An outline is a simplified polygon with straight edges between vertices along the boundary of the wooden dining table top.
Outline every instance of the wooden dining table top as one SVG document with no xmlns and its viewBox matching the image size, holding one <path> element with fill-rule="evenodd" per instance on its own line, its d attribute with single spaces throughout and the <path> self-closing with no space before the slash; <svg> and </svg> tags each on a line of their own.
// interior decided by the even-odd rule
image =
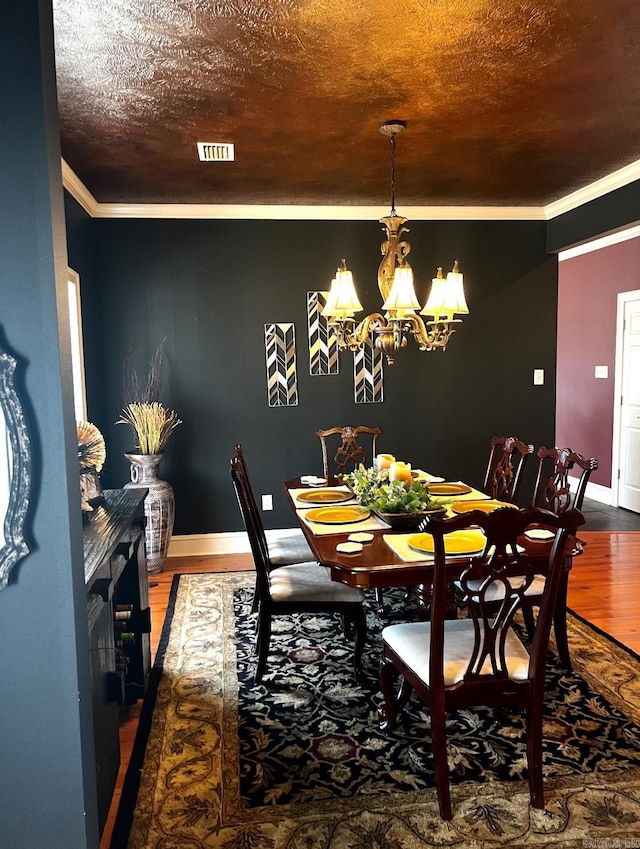
<svg viewBox="0 0 640 849">
<path fill-rule="evenodd" d="M 313 553 L 318 562 L 330 568 L 332 580 L 361 589 L 392 587 L 401 587 L 432 582 L 433 560 L 430 556 L 419 562 L 406 562 L 393 551 L 384 540 L 384 535 L 408 533 L 387 528 L 372 531 L 374 539 L 364 544 L 361 552 L 354 554 L 343 554 L 335 550 L 338 543 L 346 541 L 350 534 L 358 530 L 357 524 L 349 531 L 316 535 L 299 517 L 298 508 L 290 491 L 306 487 L 299 477 L 283 482 L 284 492 Z M 541 540 L 531 540 L 522 538 L 518 541 L 533 555 L 543 558 L 548 556 L 552 542 Z M 448 558 L 454 573 L 459 571 L 461 561 L 470 559 L 466 557 Z M 339 479 L 329 478 L 325 487 L 339 486 L 343 483 Z"/>
</svg>

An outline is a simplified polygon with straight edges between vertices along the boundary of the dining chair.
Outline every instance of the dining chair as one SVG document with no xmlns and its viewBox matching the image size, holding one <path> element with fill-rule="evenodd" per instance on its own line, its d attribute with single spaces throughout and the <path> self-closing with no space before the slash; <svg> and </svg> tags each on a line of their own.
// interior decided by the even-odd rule
<svg viewBox="0 0 640 849">
<path fill-rule="evenodd" d="M 592 472 L 598 468 L 598 459 L 588 458 L 567 448 L 547 448 L 543 446 L 537 450 L 538 468 L 534 490 L 533 506 L 538 506 L 556 513 L 561 513 L 572 507 L 581 511 L 587 485 Z M 568 473 L 577 466 L 581 471 L 572 496 Z"/>
<path fill-rule="evenodd" d="M 261 542 L 268 554 L 269 563 L 273 566 L 279 566 L 313 560 L 313 554 L 304 536 L 303 532 L 299 529 L 292 529 L 285 532 L 280 532 L 277 538 L 268 540 L 261 520 L 259 520 L 257 529 L 262 538 Z M 248 498 L 250 499 L 253 512 L 259 519 L 260 514 L 254 490 L 251 482 L 243 449 L 241 444 L 235 444 L 235 455 L 242 470 L 246 484 Z M 254 604 L 257 605 L 257 593 L 254 593 Z M 252 611 L 256 612 L 257 606 Z"/>
<path fill-rule="evenodd" d="M 495 436 L 491 438 L 489 459 L 482 490 L 493 499 L 513 503 L 517 503 L 523 472 L 528 461 L 534 450 L 534 446 L 523 442 L 515 437 L 499 437 Z"/>
<path fill-rule="evenodd" d="M 382 729 L 392 730 L 396 726 L 398 712 L 415 692 L 430 711 L 432 748 L 440 815 L 445 820 L 453 819 L 447 758 L 447 714 L 476 706 L 495 708 L 512 707 L 524 709 L 529 789 L 532 806 L 544 808 L 542 769 L 543 713 L 547 651 L 551 624 L 567 545 L 585 519 L 574 509 L 559 515 L 529 507 L 518 510 L 506 507 L 487 514 L 477 510 L 448 519 L 432 519 L 429 528 L 435 547 L 431 620 L 386 626 L 382 633 L 383 653 L 379 676 L 384 700 L 379 716 Z M 526 645 L 525 632 L 518 632 L 513 619 L 524 603 L 526 591 L 542 570 L 546 575 L 543 597 L 530 646 Z M 483 554 L 476 557 L 444 559 L 448 534 L 475 526 L 481 527 L 487 539 Z M 545 556 L 532 556 L 518 542 L 527 529 L 544 525 L 556 531 L 555 540 Z M 445 620 L 448 583 L 455 577 L 462 588 L 466 618 Z M 485 602 L 499 584 L 504 601 L 497 610 Z M 395 679 L 399 675 L 402 680 L 396 692 Z"/>
<path fill-rule="evenodd" d="M 380 427 L 356 426 L 347 425 L 333 427 L 325 430 L 319 429 L 315 432 L 321 442 L 324 478 L 329 478 L 331 474 L 338 475 L 350 472 L 357 468 L 361 463 L 366 466 L 368 462 L 373 463 L 377 452 L 377 439 L 384 432 Z M 389 609 L 385 605 L 382 590 L 378 587 L 375 591 L 377 613 L 380 618 L 384 617 Z M 332 437 L 339 437 L 340 443 L 330 464 L 327 440 Z M 358 438 L 363 434 L 371 438 L 371 454 L 366 451 Z"/>
<path fill-rule="evenodd" d="M 599 466 L 596 458 L 588 459 L 567 449 L 540 447 L 537 452 L 538 468 L 532 501 L 532 506 L 561 514 L 572 508 L 581 510 L 587 483 L 592 471 Z M 583 549 L 584 542 L 576 542 L 576 549 L 567 551 L 560 579 L 556 605 L 553 616 L 553 627 L 558 658 L 569 672 L 572 667 L 568 642 L 566 615 L 567 605 L 568 577 L 572 567 L 573 556 Z M 526 592 L 522 607 L 523 618 L 530 635 L 534 632 L 534 610 L 540 606 L 544 594 L 545 578 L 541 573 L 534 580 Z M 576 465 L 583 469 L 572 500 L 567 472 Z M 496 586 L 487 601 L 497 608 L 502 602 L 503 596 L 500 586 Z M 461 592 L 459 582 L 454 582 L 458 598 Z"/>
<path fill-rule="evenodd" d="M 360 676 L 361 661 L 367 632 L 362 591 L 331 580 L 330 570 L 312 559 L 275 567 L 270 561 L 261 520 L 250 494 L 250 488 L 240 459 L 237 455 L 231 459 L 231 476 L 239 507 L 248 537 L 256 570 L 256 588 L 253 602 L 258 614 L 256 633 L 257 664 L 254 679 L 256 684 L 262 681 L 270 648 L 272 619 L 278 615 L 305 614 L 338 614 L 341 618 L 343 631 L 348 638 L 354 640 L 354 667 L 357 680 Z"/>
<path fill-rule="evenodd" d="M 532 504 L 560 515 L 570 509 L 581 510 L 587 485 L 592 472 L 598 468 L 598 459 L 588 458 L 567 448 L 547 448 L 543 446 L 537 450 L 538 468 Z M 564 568 L 561 575 L 557 602 L 553 620 L 554 633 L 559 658 L 569 672 L 572 667 L 568 642 L 566 619 L 568 582 L 569 574 L 572 568 L 574 552 L 568 551 L 565 557 Z M 533 613 L 530 609 L 539 605 L 542 597 L 543 579 L 539 579 L 527 598 L 528 604 L 524 609 L 525 620 L 531 632 Z M 569 482 L 569 471 L 577 466 L 581 470 L 573 496 Z"/>
<path fill-rule="evenodd" d="M 377 453 L 377 440 L 383 431 L 380 427 L 356 426 L 348 425 L 316 430 L 315 434 L 320 439 L 322 448 L 323 472 L 324 477 L 328 478 L 331 474 L 343 474 L 353 471 L 361 463 L 365 465 L 369 462 L 373 463 L 373 459 Z M 327 440 L 335 436 L 341 441 L 330 464 Z M 361 443 L 360 437 L 364 434 L 371 438 L 371 453 L 369 454 Z"/>
</svg>

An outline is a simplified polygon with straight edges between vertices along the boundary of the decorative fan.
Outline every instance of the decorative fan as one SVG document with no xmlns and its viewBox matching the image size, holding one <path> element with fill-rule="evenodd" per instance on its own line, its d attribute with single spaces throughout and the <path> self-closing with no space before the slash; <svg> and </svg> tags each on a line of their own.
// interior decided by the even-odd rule
<svg viewBox="0 0 640 849">
<path fill-rule="evenodd" d="M 94 511 L 93 505 L 100 503 L 104 497 L 103 491 L 100 482 L 99 473 L 103 466 L 106 456 L 106 450 L 103 436 L 96 426 L 89 422 L 83 421 L 77 423 L 78 458 L 79 462 L 81 503 L 81 507 L 84 514 Z"/>
<path fill-rule="evenodd" d="M 106 458 L 106 451 L 104 438 L 96 426 L 89 422 L 81 421 L 77 423 L 78 454 L 80 469 L 95 469 L 96 472 L 100 472 Z"/>
</svg>

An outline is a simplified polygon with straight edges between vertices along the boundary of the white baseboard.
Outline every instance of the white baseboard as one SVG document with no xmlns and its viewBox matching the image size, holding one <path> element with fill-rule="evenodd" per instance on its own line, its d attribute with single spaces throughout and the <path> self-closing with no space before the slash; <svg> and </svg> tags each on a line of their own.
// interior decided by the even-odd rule
<svg viewBox="0 0 640 849">
<path fill-rule="evenodd" d="M 589 482 L 588 481 L 585 493 L 585 497 L 599 502 L 600 503 L 611 506 L 612 504 L 612 488 Z M 571 491 L 577 490 L 578 480 L 579 479 L 569 475 L 569 484 Z"/>
<path fill-rule="evenodd" d="M 171 540 L 168 553 L 168 557 L 187 556 L 204 556 L 226 554 L 250 553 L 250 546 L 246 532 L 225 532 L 221 533 L 186 535 L 173 536 Z M 275 529 L 266 531 L 267 540 L 275 540 L 280 536 L 291 533 L 294 529 Z"/>
</svg>

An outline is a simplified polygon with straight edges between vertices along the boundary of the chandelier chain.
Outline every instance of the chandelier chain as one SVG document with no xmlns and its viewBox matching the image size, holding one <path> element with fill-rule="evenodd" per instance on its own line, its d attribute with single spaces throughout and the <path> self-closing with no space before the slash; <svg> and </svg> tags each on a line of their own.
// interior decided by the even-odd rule
<svg viewBox="0 0 640 849">
<path fill-rule="evenodd" d="M 397 215 L 395 207 L 395 154 L 396 134 L 392 132 L 390 136 L 391 148 L 391 216 L 395 216 Z"/>
</svg>

